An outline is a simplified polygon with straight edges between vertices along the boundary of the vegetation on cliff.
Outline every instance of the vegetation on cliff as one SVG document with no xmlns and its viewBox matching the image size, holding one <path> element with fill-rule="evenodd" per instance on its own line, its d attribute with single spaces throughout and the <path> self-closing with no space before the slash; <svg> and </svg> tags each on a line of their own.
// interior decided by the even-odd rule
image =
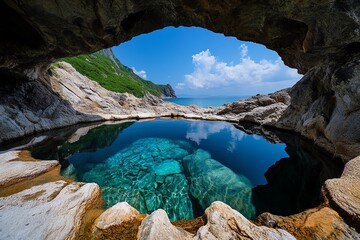
<svg viewBox="0 0 360 240">
<path fill-rule="evenodd" d="M 111 49 L 105 49 L 92 54 L 87 54 L 61 59 L 63 61 L 70 63 L 78 72 L 99 83 L 103 87 L 111 91 L 122 93 L 127 92 L 139 97 L 143 96 L 147 93 L 160 97 L 176 97 L 175 92 L 169 84 L 165 85 L 155 84 L 148 80 L 144 80 L 133 72 L 133 70 L 128 67 L 123 65 L 114 55 Z"/>
</svg>

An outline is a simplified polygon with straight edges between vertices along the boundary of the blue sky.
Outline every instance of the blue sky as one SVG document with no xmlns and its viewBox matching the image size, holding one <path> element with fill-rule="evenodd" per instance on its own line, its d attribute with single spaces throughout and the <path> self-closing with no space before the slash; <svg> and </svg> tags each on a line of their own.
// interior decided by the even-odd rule
<svg viewBox="0 0 360 240">
<path fill-rule="evenodd" d="M 261 45 L 249 42 L 240 41 L 233 37 L 226 37 L 222 34 L 218 34 L 205 29 L 193 27 L 189 28 L 185 27 L 168 27 L 148 34 L 144 34 L 136 37 L 131 40 L 113 48 L 115 54 L 123 64 L 132 68 L 140 76 L 156 83 L 164 84 L 170 83 L 179 97 L 238 96 L 268 93 L 291 86 L 302 77 L 296 71 L 285 66 L 276 52 L 267 49 Z"/>
</svg>

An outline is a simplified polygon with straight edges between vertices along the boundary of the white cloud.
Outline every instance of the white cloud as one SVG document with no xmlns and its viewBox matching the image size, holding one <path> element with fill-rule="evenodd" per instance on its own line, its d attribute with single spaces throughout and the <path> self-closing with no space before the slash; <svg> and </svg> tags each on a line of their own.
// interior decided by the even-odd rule
<svg viewBox="0 0 360 240">
<path fill-rule="evenodd" d="M 248 54 L 248 48 L 244 43 L 240 47 L 241 55 L 240 62 L 236 64 L 218 61 L 216 57 L 212 55 L 209 49 L 196 54 L 192 56 L 192 60 L 194 67 L 194 71 L 190 74 L 184 75 L 184 81 L 177 84 L 176 88 L 180 90 L 186 89 L 213 89 L 222 87 L 223 88 L 239 88 L 243 87 L 250 88 L 267 88 L 271 89 L 275 87 L 283 88 L 292 86 L 295 82 L 301 78 L 301 75 L 297 74 L 296 70 L 287 68 L 279 58 L 275 61 L 271 61 L 264 59 L 257 62 L 252 59 Z"/>
<path fill-rule="evenodd" d="M 147 79 L 146 71 L 142 70 L 138 71 L 135 69 L 135 67 L 130 68 L 132 69 L 134 73 L 144 79 Z"/>
</svg>

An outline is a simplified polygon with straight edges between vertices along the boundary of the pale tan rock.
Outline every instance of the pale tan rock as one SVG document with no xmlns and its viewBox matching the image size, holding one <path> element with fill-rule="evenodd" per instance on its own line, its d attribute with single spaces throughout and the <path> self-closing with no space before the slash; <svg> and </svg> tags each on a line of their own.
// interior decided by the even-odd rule
<svg viewBox="0 0 360 240">
<path fill-rule="evenodd" d="M 96 229 L 97 228 L 102 230 L 118 225 L 120 225 L 125 222 L 129 221 L 134 218 L 140 214 L 137 210 L 132 207 L 126 202 L 120 202 L 108 209 L 103 213 L 100 216 L 95 222 Z"/>
<path fill-rule="evenodd" d="M 281 229 L 275 229 L 267 227 L 262 226 L 260 227 L 253 224 L 238 212 L 234 210 L 230 207 L 222 202 L 216 201 L 211 204 L 211 206 L 206 209 L 205 212 L 207 219 L 207 224 L 199 229 L 196 235 L 192 240 L 199 240 L 204 239 L 208 240 L 223 239 L 247 239 L 262 240 L 260 239 L 268 240 L 272 239 L 277 240 L 283 239 L 296 240 L 293 236 L 286 231 Z"/>
<path fill-rule="evenodd" d="M 0 154 L 0 187 L 8 186 L 15 183 L 28 179 L 33 178 L 41 174 L 46 172 L 55 167 L 59 165 L 58 161 L 43 161 L 37 160 L 32 158 L 28 152 L 24 151 L 9 151 Z"/>
<path fill-rule="evenodd" d="M 360 171 L 360 155 L 350 161 L 346 164 L 343 172 L 340 178 L 334 179 L 330 179 L 326 181 L 323 187 L 323 191 L 325 195 L 328 199 L 331 206 L 340 213 L 347 222 L 352 226 L 360 230 Z"/>
<path fill-rule="evenodd" d="M 97 218 L 94 224 L 93 233 L 93 238 L 96 239 L 119 239 L 117 240 L 135 239 L 140 225 L 142 221 L 146 216 L 146 215 L 140 213 L 135 209 L 125 202 L 120 202 L 108 209 Z"/>
<path fill-rule="evenodd" d="M 139 228 L 138 236 L 138 240 L 167 240 L 171 239 L 176 240 L 190 240 L 193 235 L 185 231 L 172 225 L 165 211 L 159 208 L 150 215 L 144 219 Z"/>
<path fill-rule="evenodd" d="M 51 240 L 76 239 L 79 232 L 83 217 L 88 209 L 98 206 L 101 200 L 101 194 L 99 186 L 93 183 L 84 184 L 82 183 L 71 183 L 69 184 L 64 181 L 58 181 L 39 185 L 15 194 L 5 197 L 0 198 L 0 228 L 1 238 L 6 239 L 18 240 L 27 239 L 44 239 Z"/>
</svg>

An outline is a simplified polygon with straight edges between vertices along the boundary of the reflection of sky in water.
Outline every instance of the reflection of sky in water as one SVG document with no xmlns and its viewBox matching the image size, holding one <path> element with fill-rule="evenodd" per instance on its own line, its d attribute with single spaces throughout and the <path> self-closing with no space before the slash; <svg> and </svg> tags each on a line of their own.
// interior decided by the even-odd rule
<svg viewBox="0 0 360 240">
<path fill-rule="evenodd" d="M 199 145 L 200 145 L 201 141 L 204 140 L 208 139 L 209 136 L 224 131 L 230 132 L 231 136 L 231 137 L 226 144 L 227 148 L 228 151 L 232 152 L 235 150 L 236 146 L 236 141 L 241 141 L 246 135 L 245 133 L 237 129 L 230 124 L 225 122 L 212 122 L 198 121 L 194 121 L 190 123 L 190 126 L 186 134 L 186 138 L 195 142 Z"/>
<path fill-rule="evenodd" d="M 237 173 L 246 176 L 251 182 L 254 187 L 260 184 L 266 184 L 266 180 L 264 174 L 270 166 L 282 158 L 288 156 L 284 149 L 286 144 L 271 144 L 259 135 L 249 135 L 242 131 L 236 128 L 231 124 L 226 122 L 204 121 L 181 120 L 161 119 L 154 119 L 156 120 L 141 122 L 136 122 L 130 126 L 123 129 L 120 134 L 113 136 L 112 131 L 108 131 L 107 135 L 102 135 L 98 131 L 95 137 L 98 142 L 103 138 L 105 142 L 109 142 L 109 145 L 97 148 L 96 151 L 78 151 L 68 158 L 71 163 L 78 162 L 80 168 L 84 162 L 95 164 L 100 163 L 117 153 L 139 139 L 151 137 L 156 138 L 165 138 L 173 140 L 189 141 L 195 150 L 200 148 L 210 152 L 213 158 Z M 109 141 L 112 136 L 114 139 Z"/>
</svg>

